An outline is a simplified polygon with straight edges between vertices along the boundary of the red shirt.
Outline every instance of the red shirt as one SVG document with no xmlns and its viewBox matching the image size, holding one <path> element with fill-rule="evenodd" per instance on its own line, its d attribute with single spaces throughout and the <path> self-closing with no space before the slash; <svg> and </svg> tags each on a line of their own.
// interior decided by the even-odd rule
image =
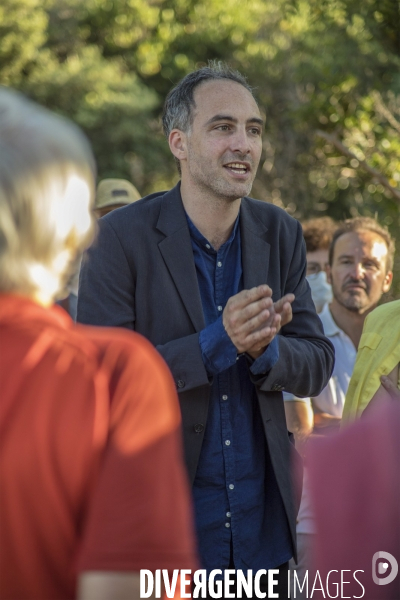
<svg viewBox="0 0 400 600">
<path fill-rule="evenodd" d="M 196 568 L 189 495 L 181 457 L 180 414 L 173 380 L 165 363 L 149 342 L 137 334 L 123 330 L 74 325 L 66 313 L 58 306 L 47 310 L 25 298 L 0 294 L 0 442 L 1 446 L 0 567 L 0 597 L 9 600 L 24 598 L 45 600 L 74 599 L 77 571 L 100 570 L 120 571 Z"/>
</svg>

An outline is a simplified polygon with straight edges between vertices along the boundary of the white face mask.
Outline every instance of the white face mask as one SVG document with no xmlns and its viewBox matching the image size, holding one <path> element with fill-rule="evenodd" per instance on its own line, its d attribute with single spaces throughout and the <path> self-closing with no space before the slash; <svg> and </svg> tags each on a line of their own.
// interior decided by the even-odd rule
<svg viewBox="0 0 400 600">
<path fill-rule="evenodd" d="M 332 289 L 330 284 L 328 284 L 325 271 L 320 271 L 319 273 L 313 274 L 306 277 L 311 289 L 312 298 L 314 302 L 317 312 L 320 313 L 324 305 L 332 301 Z"/>
</svg>

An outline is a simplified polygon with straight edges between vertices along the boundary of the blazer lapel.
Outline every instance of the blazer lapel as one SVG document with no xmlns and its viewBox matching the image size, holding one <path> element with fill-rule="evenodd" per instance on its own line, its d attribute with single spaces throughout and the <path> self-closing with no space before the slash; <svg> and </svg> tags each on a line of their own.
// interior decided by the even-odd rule
<svg viewBox="0 0 400 600">
<path fill-rule="evenodd" d="M 158 245 L 161 254 L 173 280 L 194 327 L 197 332 L 204 328 L 205 324 L 193 255 L 189 230 L 180 194 L 180 184 L 166 193 L 163 198 L 159 217 L 156 228 L 166 236 Z"/>
<path fill-rule="evenodd" d="M 267 283 L 268 272 L 269 268 L 270 245 L 266 240 L 268 229 L 252 211 L 249 199 L 243 197 L 241 205 L 241 214 L 240 218 L 241 232 L 242 259 L 243 277 L 244 289 L 249 289 L 256 286 Z"/>
</svg>

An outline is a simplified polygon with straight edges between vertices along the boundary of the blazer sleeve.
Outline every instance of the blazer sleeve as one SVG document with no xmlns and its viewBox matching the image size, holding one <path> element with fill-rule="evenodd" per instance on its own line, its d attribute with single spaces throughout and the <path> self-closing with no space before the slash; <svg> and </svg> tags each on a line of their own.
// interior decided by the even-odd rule
<svg viewBox="0 0 400 600">
<path fill-rule="evenodd" d="M 334 362 L 334 349 L 332 344 L 324 335 L 322 324 L 315 310 L 306 276 L 306 251 L 300 223 L 297 223 L 297 237 L 282 295 L 292 292 L 295 296 L 295 300 L 292 305 L 293 315 L 292 321 L 283 328 L 278 335 L 279 345 L 279 358 L 271 370 L 264 376 L 252 376 L 253 382 L 263 391 L 280 391 L 284 390 L 300 397 L 312 397 L 318 395 L 327 384 L 332 373 Z"/>
<path fill-rule="evenodd" d="M 204 364 L 199 341 L 199 333 L 195 333 L 169 342 L 165 344 L 156 346 L 157 351 L 161 354 L 168 365 L 175 381 L 178 393 L 188 391 L 212 383 L 212 377 L 207 372 Z"/>
</svg>

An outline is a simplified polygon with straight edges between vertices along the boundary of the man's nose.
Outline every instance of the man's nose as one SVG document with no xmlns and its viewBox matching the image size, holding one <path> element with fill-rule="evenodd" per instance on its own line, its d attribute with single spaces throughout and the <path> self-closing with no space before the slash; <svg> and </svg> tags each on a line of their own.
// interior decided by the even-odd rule
<svg viewBox="0 0 400 600">
<path fill-rule="evenodd" d="M 357 279 L 361 279 L 364 277 L 365 273 L 365 268 L 361 262 L 358 262 L 356 260 L 352 266 L 352 275 Z"/>
<path fill-rule="evenodd" d="M 235 152 L 239 152 L 242 154 L 249 154 L 251 147 L 250 140 L 247 132 L 245 128 L 238 128 L 234 134 L 231 139 L 231 150 Z"/>
</svg>

